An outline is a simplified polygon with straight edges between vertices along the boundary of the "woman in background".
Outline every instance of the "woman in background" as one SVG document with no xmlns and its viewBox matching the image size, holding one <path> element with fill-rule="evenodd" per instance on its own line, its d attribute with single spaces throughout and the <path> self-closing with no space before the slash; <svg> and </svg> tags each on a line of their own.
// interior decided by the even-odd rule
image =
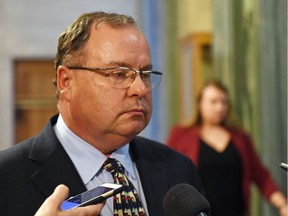
<svg viewBox="0 0 288 216">
<path fill-rule="evenodd" d="M 284 195 L 280 191 L 266 168 L 264 167 L 256 153 L 250 136 L 240 128 L 232 125 L 229 117 L 230 109 L 228 91 L 224 85 L 217 81 L 213 81 L 206 84 L 202 89 L 197 99 L 197 112 L 195 122 L 185 126 L 177 125 L 172 128 L 168 141 L 169 146 L 191 158 L 197 167 L 204 187 L 206 191 L 208 200 L 211 206 L 211 211 L 213 216 L 241 216 L 249 214 L 250 193 L 249 189 L 250 183 L 254 182 L 258 187 L 266 199 L 275 207 L 279 209 L 279 215 L 283 216 L 287 216 L 287 201 Z"/>
</svg>

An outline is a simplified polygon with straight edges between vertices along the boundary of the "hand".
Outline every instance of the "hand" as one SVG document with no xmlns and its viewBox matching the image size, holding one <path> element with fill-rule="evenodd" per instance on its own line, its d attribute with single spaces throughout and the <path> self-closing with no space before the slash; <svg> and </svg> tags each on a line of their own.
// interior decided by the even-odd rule
<svg viewBox="0 0 288 216">
<path fill-rule="evenodd" d="M 276 208 L 278 209 L 279 215 L 280 216 L 287 216 L 288 210 L 287 200 L 284 194 L 280 191 L 276 191 L 272 193 L 269 200 L 272 205 Z"/>
<path fill-rule="evenodd" d="M 60 207 L 62 202 L 67 198 L 69 191 L 68 187 L 64 185 L 58 185 L 55 190 L 51 196 L 47 198 L 38 210 L 35 215 L 36 216 L 95 216 L 100 215 L 100 213 L 105 203 L 101 203 L 96 205 L 92 205 L 84 207 L 80 207 L 66 211 L 61 210 Z"/>
<path fill-rule="evenodd" d="M 279 215 L 282 216 L 287 216 L 288 214 L 288 205 L 286 205 L 282 206 L 279 210 Z"/>
</svg>

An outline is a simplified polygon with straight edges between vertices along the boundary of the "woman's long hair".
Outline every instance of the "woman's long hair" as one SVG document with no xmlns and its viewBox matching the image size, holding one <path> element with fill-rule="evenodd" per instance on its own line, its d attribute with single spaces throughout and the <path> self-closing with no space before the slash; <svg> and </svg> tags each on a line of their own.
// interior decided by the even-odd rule
<svg viewBox="0 0 288 216">
<path fill-rule="evenodd" d="M 196 98 L 196 102 L 195 106 L 196 108 L 194 113 L 194 117 L 187 122 L 182 124 L 182 126 L 186 127 L 201 126 L 203 122 L 203 119 L 201 113 L 199 109 L 199 105 L 203 97 L 203 93 L 206 88 L 212 86 L 225 93 L 227 97 L 228 108 L 226 116 L 221 123 L 222 126 L 237 127 L 236 120 L 235 122 L 233 116 L 232 118 L 231 109 L 231 103 L 230 101 L 228 89 L 226 87 L 221 81 L 217 80 L 210 80 L 205 83 L 200 90 Z"/>
</svg>

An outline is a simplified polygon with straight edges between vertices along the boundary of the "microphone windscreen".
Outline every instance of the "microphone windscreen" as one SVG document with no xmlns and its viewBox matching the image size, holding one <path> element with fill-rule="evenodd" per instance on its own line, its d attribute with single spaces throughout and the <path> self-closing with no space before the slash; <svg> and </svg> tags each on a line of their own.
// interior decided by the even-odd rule
<svg viewBox="0 0 288 216">
<path fill-rule="evenodd" d="M 201 214 L 199 213 L 204 213 L 208 214 L 210 210 L 210 206 L 207 200 L 203 197 L 201 193 L 197 191 L 194 187 L 190 185 L 185 183 L 181 183 L 172 187 L 166 194 L 164 197 L 163 202 L 163 207 L 167 216 L 196 216 Z"/>
</svg>

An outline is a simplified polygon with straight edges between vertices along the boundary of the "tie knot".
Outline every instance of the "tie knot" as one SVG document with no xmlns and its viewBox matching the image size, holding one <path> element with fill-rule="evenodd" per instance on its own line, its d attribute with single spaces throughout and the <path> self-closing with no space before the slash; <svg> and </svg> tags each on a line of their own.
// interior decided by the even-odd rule
<svg viewBox="0 0 288 216">
<path fill-rule="evenodd" d="M 103 167 L 105 169 L 108 171 L 114 176 L 117 172 L 124 173 L 124 168 L 121 163 L 117 160 L 113 158 L 106 158 L 108 159 L 104 162 Z"/>
</svg>

